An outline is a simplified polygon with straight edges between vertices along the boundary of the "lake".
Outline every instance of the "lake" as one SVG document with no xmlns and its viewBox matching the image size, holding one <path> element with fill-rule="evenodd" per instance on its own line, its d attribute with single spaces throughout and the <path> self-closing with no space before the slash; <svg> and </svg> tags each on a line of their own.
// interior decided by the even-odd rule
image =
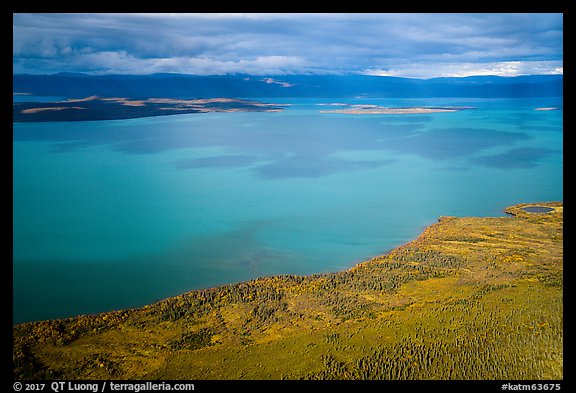
<svg viewBox="0 0 576 393">
<path fill-rule="evenodd" d="M 289 104 L 283 112 L 193 114 L 110 121 L 37 123 L 13 123 L 13 211 L 14 323 L 78 315 L 141 306 L 182 292 L 276 274 L 308 274 L 343 270 L 411 240 L 441 215 L 468 216 L 502 216 L 504 207 L 521 202 L 563 201 L 563 122 L 562 98 L 518 99 L 437 98 L 431 99 L 260 99 L 266 102 Z M 334 103 L 363 104 L 404 107 L 421 106 L 464 106 L 473 108 L 455 112 L 393 115 L 360 115 L 319 113 L 335 107 Z M 556 110 L 534 110 L 538 108 L 560 108 Z"/>
</svg>

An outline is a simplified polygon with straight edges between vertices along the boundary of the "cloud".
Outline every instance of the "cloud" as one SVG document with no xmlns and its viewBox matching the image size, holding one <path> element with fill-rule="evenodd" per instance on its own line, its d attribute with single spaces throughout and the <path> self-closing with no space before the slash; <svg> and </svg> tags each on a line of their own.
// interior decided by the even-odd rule
<svg viewBox="0 0 576 393">
<path fill-rule="evenodd" d="M 430 71 L 433 68 L 435 77 L 461 77 L 477 75 L 515 76 L 522 75 L 545 74 L 563 74 L 563 61 L 508 61 L 506 62 L 482 63 L 473 63 L 469 62 L 463 63 L 448 63 L 402 64 L 390 69 L 367 69 L 359 73 L 367 75 L 427 78 L 431 76 Z"/>
<path fill-rule="evenodd" d="M 264 56 L 251 59 L 229 60 L 221 60 L 204 57 L 174 57 L 146 59 L 137 57 L 125 51 L 103 51 L 91 53 L 75 54 L 68 57 L 66 64 L 58 65 L 58 63 L 50 59 L 37 59 L 33 66 L 60 72 L 65 71 L 80 71 L 95 74 L 132 74 L 175 73 L 206 75 L 210 75 L 234 73 L 243 73 L 256 75 L 275 74 L 287 74 L 305 70 L 304 60 L 294 57 L 272 56 Z M 22 68 L 27 69 L 28 65 L 18 62 Z"/>
<path fill-rule="evenodd" d="M 108 73 L 178 72 L 207 74 L 247 72 L 262 75 L 303 73 L 384 72 L 394 75 L 421 77 L 439 76 L 436 69 L 447 75 L 462 73 L 459 69 L 499 72 L 514 75 L 520 72 L 562 73 L 563 27 L 562 14 L 13 14 L 13 52 L 14 72 L 47 73 L 65 71 Z"/>
<path fill-rule="evenodd" d="M 262 81 L 268 84 L 276 84 L 281 86 L 282 87 L 286 88 L 294 86 L 294 84 L 273 79 L 274 78 L 263 78 Z"/>
</svg>

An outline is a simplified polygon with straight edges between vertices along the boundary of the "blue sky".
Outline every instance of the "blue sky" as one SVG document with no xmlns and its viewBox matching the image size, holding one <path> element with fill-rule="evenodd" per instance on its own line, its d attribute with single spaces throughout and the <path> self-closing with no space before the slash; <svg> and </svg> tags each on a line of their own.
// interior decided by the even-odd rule
<svg viewBox="0 0 576 393">
<path fill-rule="evenodd" d="M 259 75 L 352 73 L 423 78 L 446 76 L 492 75 L 563 74 L 563 15 L 547 13 L 513 14 L 493 13 L 489 14 L 333 14 L 13 14 L 13 73 L 49 74 L 60 72 L 84 72 L 94 74 L 144 74 L 169 72 L 206 75 L 241 73 Z"/>
</svg>

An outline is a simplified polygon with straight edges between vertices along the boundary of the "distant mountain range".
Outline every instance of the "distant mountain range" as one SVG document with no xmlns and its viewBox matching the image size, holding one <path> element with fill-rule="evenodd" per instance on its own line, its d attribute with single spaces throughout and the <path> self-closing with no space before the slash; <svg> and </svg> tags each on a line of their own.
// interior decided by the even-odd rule
<svg viewBox="0 0 576 393">
<path fill-rule="evenodd" d="M 536 75 L 512 77 L 481 76 L 422 79 L 360 75 L 283 75 L 259 76 L 238 74 L 230 75 L 205 76 L 176 74 L 126 75 L 102 75 L 98 76 L 75 73 L 60 73 L 51 75 L 39 75 L 19 74 L 13 75 L 13 92 L 49 96 L 58 96 L 76 98 L 97 95 L 103 97 L 167 97 L 192 99 L 222 97 L 249 98 L 267 97 L 271 98 L 280 97 L 354 97 L 358 96 L 402 98 L 437 97 L 479 97 L 486 98 L 531 97 L 559 97 L 563 95 L 563 75 Z"/>
</svg>

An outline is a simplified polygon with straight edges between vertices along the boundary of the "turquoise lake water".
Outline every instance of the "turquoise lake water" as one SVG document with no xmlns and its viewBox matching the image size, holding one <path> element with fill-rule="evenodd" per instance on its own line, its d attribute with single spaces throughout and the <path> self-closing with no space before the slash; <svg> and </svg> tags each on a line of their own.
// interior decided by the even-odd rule
<svg viewBox="0 0 576 393">
<path fill-rule="evenodd" d="M 441 215 L 470 216 L 499 216 L 507 206 L 521 202 L 563 201 L 563 150 L 562 99 L 337 99 L 331 100 L 261 99 L 267 102 L 291 104 L 282 112 L 192 114 L 114 121 L 43 123 L 13 123 L 13 213 L 14 323 L 136 307 L 191 290 L 276 274 L 307 274 L 342 270 L 411 240 Z M 403 115 L 352 115 L 319 113 L 334 106 L 320 105 L 343 102 L 395 106 L 454 105 L 475 107 L 458 112 Z M 551 111 L 535 111 L 541 107 L 558 107 Z"/>
</svg>

